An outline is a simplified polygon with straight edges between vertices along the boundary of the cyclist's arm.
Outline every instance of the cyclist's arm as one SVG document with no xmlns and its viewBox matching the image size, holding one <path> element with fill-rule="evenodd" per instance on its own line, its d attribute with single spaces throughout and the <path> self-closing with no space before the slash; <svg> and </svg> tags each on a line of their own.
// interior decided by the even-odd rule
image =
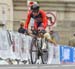
<svg viewBox="0 0 75 69">
<path fill-rule="evenodd" d="M 31 16 L 31 12 L 29 13 L 28 14 L 25 24 L 24 28 L 27 29 L 28 29 L 28 26 L 31 18 L 30 14 Z"/>
<path fill-rule="evenodd" d="M 49 42 L 55 44 L 53 45 L 57 45 L 56 41 L 52 40 L 49 33 L 46 33 L 44 36 L 48 41 Z"/>
<path fill-rule="evenodd" d="M 48 21 L 46 15 L 46 13 L 42 10 L 40 10 L 40 11 L 42 15 L 42 20 L 43 20 L 42 24 L 44 28 L 44 30 L 47 26 Z"/>
</svg>

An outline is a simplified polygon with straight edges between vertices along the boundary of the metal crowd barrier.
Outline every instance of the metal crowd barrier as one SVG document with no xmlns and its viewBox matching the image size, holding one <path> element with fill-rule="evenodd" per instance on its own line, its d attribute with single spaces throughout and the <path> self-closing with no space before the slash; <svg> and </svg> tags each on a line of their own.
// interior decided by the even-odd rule
<svg viewBox="0 0 75 69">
<path fill-rule="evenodd" d="M 29 60 L 30 58 L 29 49 L 30 51 L 30 44 L 32 39 L 33 38 L 27 35 L 19 34 L 21 33 L 10 31 L 12 32 L 5 30 L 0 30 L 0 60 L 3 59 L 5 60 L 9 58 L 13 60 L 16 59 L 23 61 L 24 60 Z M 52 58 L 51 63 L 52 64 L 74 64 L 75 62 L 75 48 L 67 46 L 68 45 L 59 45 L 55 47 L 54 45 L 52 48 L 52 44 L 48 44 L 50 45 L 49 48 L 50 46 L 49 51 L 49 52 L 52 57 L 49 58 Z M 53 50 L 54 48 L 54 52 Z"/>
</svg>

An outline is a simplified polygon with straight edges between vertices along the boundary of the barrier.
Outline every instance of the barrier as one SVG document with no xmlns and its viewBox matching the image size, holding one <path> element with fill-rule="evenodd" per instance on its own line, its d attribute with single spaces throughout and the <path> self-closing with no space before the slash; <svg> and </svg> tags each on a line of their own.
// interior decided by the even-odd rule
<svg viewBox="0 0 75 69">
<path fill-rule="evenodd" d="M 31 37 L 26 35 L 21 34 L 16 32 L 11 32 L 11 36 L 12 40 L 11 38 L 12 42 L 12 52 L 14 56 L 14 59 L 27 60 L 29 59 L 29 54 L 30 56 L 29 51 L 29 47 L 30 49 L 29 45 L 30 43 L 29 42 L 31 41 Z"/>
<path fill-rule="evenodd" d="M 60 46 L 59 45 L 57 46 L 52 45 L 54 44 L 49 43 L 48 47 L 49 45 L 49 53 L 48 64 L 60 64 L 60 57 L 59 59 L 60 55 L 59 57 L 60 53 L 59 54 L 60 49 L 59 51 Z"/>
<path fill-rule="evenodd" d="M 71 64 L 75 63 L 75 48 L 74 47 L 64 46 L 60 46 L 60 60 L 61 64 L 67 63 L 65 64 Z"/>
<path fill-rule="evenodd" d="M 25 60 L 27 61 L 30 60 L 30 47 L 32 39 L 32 37 L 27 35 L 19 34 L 21 33 L 11 31 L 11 32 L 5 30 L 1 30 L 0 33 L 0 58 L 5 59 L 9 59 L 7 58 L 14 59 L 18 59 L 22 61 Z M 48 64 L 64 64 L 67 63 L 65 64 L 71 63 L 71 64 L 75 63 L 75 48 L 74 47 L 70 47 L 66 45 L 59 45 L 55 47 L 53 44 L 49 43 L 48 44 L 49 48 L 48 46 L 49 50 L 48 48 L 49 52 Z"/>
<path fill-rule="evenodd" d="M 10 58 L 11 54 L 10 56 L 10 48 L 8 38 L 7 31 L 3 30 L 1 31 L 0 32 L 0 57 L 4 59 L 9 58 Z"/>
</svg>

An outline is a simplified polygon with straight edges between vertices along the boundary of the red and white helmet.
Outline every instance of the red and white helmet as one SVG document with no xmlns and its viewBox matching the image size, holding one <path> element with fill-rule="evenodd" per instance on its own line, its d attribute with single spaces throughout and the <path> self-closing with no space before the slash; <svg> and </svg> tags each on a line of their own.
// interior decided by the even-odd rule
<svg viewBox="0 0 75 69">
<path fill-rule="evenodd" d="M 32 1 L 28 1 L 27 7 L 28 5 L 28 10 L 30 10 L 30 8 L 33 4 L 37 4 L 37 2 Z"/>
</svg>

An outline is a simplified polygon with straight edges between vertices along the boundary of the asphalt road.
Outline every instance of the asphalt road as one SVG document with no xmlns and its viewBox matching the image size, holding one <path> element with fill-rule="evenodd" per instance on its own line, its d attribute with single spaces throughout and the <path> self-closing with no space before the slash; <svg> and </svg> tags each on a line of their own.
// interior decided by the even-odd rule
<svg viewBox="0 0 75 69">
<path fill-rule="evenodd" d="M 39 64 L 41 65 L 2 65 L 1 64 L 0 69 L 75 69 L 75 65 L 43 65 Z"/>
</svg>

